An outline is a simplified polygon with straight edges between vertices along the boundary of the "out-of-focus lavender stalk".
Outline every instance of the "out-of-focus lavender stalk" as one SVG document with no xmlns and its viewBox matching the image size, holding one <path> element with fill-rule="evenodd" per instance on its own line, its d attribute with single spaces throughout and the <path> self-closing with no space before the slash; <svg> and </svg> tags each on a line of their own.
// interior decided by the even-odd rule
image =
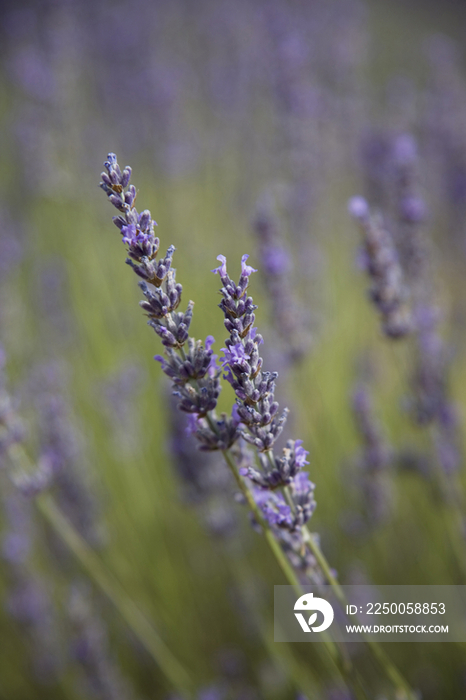
<svg viewBox="0 0 466 700">
<path fill-rule="evenodd" d="M 393 143 L 393 154 L 396 197 L 395 201 L 398 218 L 400 245 L 411 290 L 416 347 L 412 380 L 413 404 L 413 417 L 419 425 L 430 425 L 434 427 L 433 436 L 438 462 L 445 475 L 450 476 L 459 468 L 460 458 L 458 423 L 455 406 L 451 402 L 448 387 L 449 351 L 439 331 L 441 313 L 433 301 L 432 271 L 425 238 L 421 234 L 420 227 L 426 219 L 426 206 L 418 191 L 417 174 L 419 163 L 416 143 L 410 134 L 402 134 Z"/>
<path fill-rule="evenodd" d="M 10 584 L 7 596 L 7 609 L 23 629 L 29 641 L 31 664 L 37 677 L 44 682 L 51 682 L 57 679 L 63 664 L 63 659 L 60 652 L 59 627 L 55 618 L 54 608 L 49 595 L 50 583 L 45 581 L 34 569 L 31 563 L 31 555 L 35 542 L 35 530 L 34 515 L 28 493 L 47 484 L 50 476 L 46 468 L 40 468 L 33 477 L 21 479 L 21 489 L 17 488 L 8 477 L 9 453 L 20 446 L 25 436 L 25 432 L 11 397 L 7 390 L 4 370 L 5 356 L 0 347 L 0 451 L 2 507 L 5 519 L 1 545 L 1 556 L 5 564 L 6 572 Z"/>
<path fill-rule="evenodd" d="M 383 223 L 381 217 L 371 213 L 368 204 L 363 198 L 358 196 L 351 199 L 349 203 L 350 214 L 358 221 L 363 237 L 363 263 L 372 283 L 369 293 L 370 298 L 382 318 L 382 330 L 388 337 L 396 339 L 405 337 L 412 329 L 412 322 L 407 304 L 408 291 L 403 279 L 403 275 L 394 242 L 391 235 Z"/>
<path fill-rule="evenodd" d="M 4 370 L 6 358 L 3 350 L 0 345 L 0 466 L 4 466 L 8 451 L 11 446 L 22 441 L 24 437 L 24 427 L 16 412 L 13 400 L 6 388 L 5 374 Z"/>
<path fill-rule="evenodd" d="M 419 287 L 425 280 L 428 262 L 425 237 L 422 229 L 427 217 L 427 206 L 419 191 L 419 185 L 417 144 L 412 136 L 406 132 L 396 136 L 390 144 L 391 169 L 393 182 L 393 201 L 396 224 L 395 229 L 395 240 L 401 263 L 406 279 L 409 284 L 414 305 L 418 297 L 422 292 Z"/>
<path fill-rule="evenodd" d="M 99 516 L 99 508 L 97 495 L 90 481 L 90 477 L 85 468 L 85 459 L 77 430 L 67 402 L 58 388 L 63 385 L 63 373 L 58 365 L 54 364 L 41 369 L 38 386 L 33 399 L 38 415 L 39 450 L 39 462 L 47 465 L 52 477 L 53 490 L 57 503 L 83 538 L 92 546 L 100 546 L 102 542 L 102 527 Z"/>
<path fill-rule="evenodd" d="M 392 458 L 392 454 L 382 433 L 382 429 L 375 416 L 370 395 L 366 386 L 359 384 L 353 393 L 352 400 L 353 413 L 357 430 L 362 442 L 363 447 L 357 460 L 361 490 L 362 503 L 370 528 L 385 520 L 390 504 L 390 485 L 387 481 L 387 476 L 386 472 Z"/>
<path fill-rule="evenodd" d="M 67 608 L 68 616 L 73 628 L 73 637 L 71 643 L 71 649 L 72 655 L 83 671 L 83 679 L 81 691 L 100 700 L 133 700 L 135 696 L 134 690 L 130 688 L 126 679 L 122 677 L 117 661 L 112 658 L 107 637 L 105 626 L 91 602 L 91 593 L 81 581 L 72 585 Z"/>
<path fill-rule="evenodd" d="M 129 358 L 124 360 L 120 368 L 100 383 L 96 391 L 108 419 L 107 429 L 110 434 L 115 452 L 115 457 L 124 460 L 137 453 L 141 440 L 141 427 L 137 400 L 141 395 L 145 385 L 144 374 L 141 369 Z"/>
<path fill-rule="evenodd" d="M 271 306 L 271 316 L 276 334 L 280 339 L 286 364 L 300 360 L 309 349 L 310 337 L 306 315 L 295 299 L 290 286 L 291 270 L 291 255 L 280 238 L 277 219 L 270 197 L 263 196 L 257 206 L 256 214 L 253 223 L 254 230 L 258 241 L 258 250 L 265 287 Z"/>
<path fill-rule="evenodd" d="M 415 341 L 414 367 L 411 379 L 411 408 L 414 419 L 420 426 L 429 426 L 439 470 L 437 476 L 438 484 L 443 496 L 456 512 L 455 519 L 461 538 L 465 536 L 464 499 L 463 490 L 455 475 L 460 463 L 460 453 L 456 411 L 448 394 L 448 366 L 449 354 L 439 331 L 440 314 L 433 301 L 433 286 L 426 241 L 419 230 L 426 217 L 426 206 L 419 193 L 417 145 L 410 134 L 401 134 L 391 141 L 386 156 L 390 163 L 391 182 L 387 183 L 393 194 L 392 204 L 402 264 L 410 286 L 411 316 L 406 332 L 410 331 Z M 382 244 L 376 254 L 385 265 L 375 265 L 374 271 L 368 266 L 369 271 L 375 280 L 376 305 L 380 308 L 379 299 L 387 288 L 386 299 L 403 300 L 406 296 L 406 288 L 402 283 L 401 268 L 396 269 L 393 265 L 394 253 L 389 254 Z M 377 242 L 386 240 L 382 226 L 377 226 L 365 200 L 360 197 L 354 197 L 349 204 L 350 213 L 358 220 L 366 238 L 366 253 L 370 251 L 367 242 L 371 237 Z M 459 562 L 464 569 L 466 563 L 464 552 L 457 546 L 457 533 L 452 535 L 452 545 L 458 554 Z M 407 333 L 401 333 L 393 337 L 403 337 Z M 383 273 L 375 275 L 377 268 Z M 397 315 L 396 302 L 393 307 Z"/>
<path fill-rule="evenodd" d="M 446 522 L 450 529 L 451 542 L 462 570 L 466 574 L 466 553 L 465 549 L 466 527 L 465 509 L 466 499 L 463 487 L 458 477 L 458 472 L 461 465 L 461 440 L 457 412 L 449 394 L 448 380 L 449 366 L 449 352 L 439 332 L 438 326 L 440 317 L 438 309 L 432 306 L 423 306 L 419 304 L 416 309 L 416 353 L 411 384 L 413 400 L 412 405 L 412 413 L 418 425 L 428 429 L 432 440 L 437 468 L 432 474 L 436 480 L 440 492 L 454 520 Z"/>
</svg>

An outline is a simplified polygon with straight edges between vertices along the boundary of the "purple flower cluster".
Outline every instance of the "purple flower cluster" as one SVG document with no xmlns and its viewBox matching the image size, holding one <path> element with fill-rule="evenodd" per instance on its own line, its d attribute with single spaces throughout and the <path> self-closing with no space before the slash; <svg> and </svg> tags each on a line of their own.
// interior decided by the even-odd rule
<svg viewBox="0 0 466 700">
<path fill-rule="evenodd" d="M 222 264 L 213 271 L 219 274 L 223 285 L 221 291 L 223 298 L 219 306 L 225 314 L 224 324 L 230 335 L 226 342 L 222 364 L 226 372 L 224 376 L 234 389 L 237 398 L 238 414 L 247 431 L 243 432 L 244 439 L 255 446 L 260 453 L 272 449 L 286 422 L 287 410 L 278 415 L 279 404 L 274 399 L 275 380 L 278 374 L 261 370 L 263 362 L 259 354 L 259 346 L 263 341 L 262 337 L 253 326 L 255 318 L 254 312 L 256 308 L 251 297 L 246 296 L 250 276 L 255 270 L 245 262 L 249 255 L 243 255 L 240 280 L 237 286 L 228 276 L 226 268 L 226 258 L 221 255 L 217 258 Z"/>
<path fill-rule="evenodd" d="M 212 348 L 214 341 L 213 336 L 208 336 L 205 343 L 188 337 L 194 304 L 190 301 L 185 313 L 176 311 L 181 301 L 182 286 L 176 280 L 176 272 L 171 266 L 174 247 L 170 246 L 165 257 L 157 261 L 159 241 L 154 234 L 154 223 L 148 210 L 138 213 L 134 205 L 136 194 L 135 186 L 130 184 L 131 170 L 128 166 L 121 170 L 114 154 L 110 153 L 105 164 L 106 172 L 102 172 L 100 185 L 120 214 L 112 219 L 122 234 L 122 240 L 128 247 L 128 256 L 127 262 L 142 280 L 140 285 L 146 300 L 139 302 L 149 319 L 148 323 L 160 337 L 165 350 L 165 357 L 158 355 L 154 358 L 161 363 L 162 369 L 172 381 L 179 409 L 199 419 L 194 433 L 204 450 L 227 449 L 237 438 L 237 421 L 224 415 L 219 419 L 213 414 L 220 391 L 219 373 Z M 209 414 L 210 422 L 202 421 Z"/>
<path fill-rule="evenodd" d="M 313 513 L 316 505 L 314 499 L 314 484 L 308 479 L 308 473 L 301 471 L 294 476 L 289 483 L 293 506 L 287 503 L 282 493 L 262 488 L 254 488 L 255 499 L 270 525 L 290 531 L 299 530 L 309 520 Z"/>
<path fill-rule="evenodd" d="M 220 306 L 225 316 L 225 325 L 229 333 L 219 366 L 213 350 L 214 337 L 208 336 L 205 343 L 188 337 L 193 305 L 191 301 L 185 314 L 176 312 L 181 299 L 181 285 L 176 282 L 171 262 L 174 248 L 170 247 L 165 258 L 157 263 L 159 242 L 154 235 L 154 223 L 148 210 L 139 215 L 134 206 L 136 191 L 129 183 L 131 171 L 128 167 L 121 170 L 114 155 L 110 154 L 106 162 L 101 184 L 109 199 L 120 213 L 114 220 L 128 249 L 128 263 L 143 280 L 140 284 L 146 299 L 140 303 L 149 318 L 149 323 L 160 337 L 165 348 L 164 356 L 156 355 L 164 372 L 172 381 L 173 393 L 178 399 L 178 408 L 189 415 L 188 430 L 197 438 L 203 451 L 228 450 L 241 476 L 247 476 L 253 484 L 253 492 L 256 502 L 287 555 L 300 561 L 300 568 L 306 570 L 315 563 L 308 560 L 302 529 L 315 509 L 314 486 L 303 469 L 308 454 L 300 440 L 289 440 L 280 457 L 274 455 L 273 449 L 286 421 L 288 409 L 279 413 L 279 405 L 274 396 L 276 372 L 264 371 L 259 346 L 263 341 L 254 325 L 256 306 L 247 294 L 250 275 L 256 270 L 247 264 L 248 254 L 242 257 L 240 282 L 236 285 L 228 276 L 225 256 L 217 256 L 221 264 L 213 272 L 218 273 L 222 282 L 222 299 Z M 219 377 L 223 369 L 225 378 L 236 392 L 236 402 L 230 415 L 217 416 L 215 410 L 220 388 Z M 244 449 L 246 443 L 256 448 L 260 471 L 255 467 L 253 453 Z M 185 445 L 181 445 L 182 456 L 186 455 Z"/>
<path fill-rule="evenodd" d="M 260 455 L 260 459 L 263 469 L 262 473 L 250 466 L 244 473 L 258 486 L 268 489 L 272 489 L 291 484 L 302 468 L 308 463 L 306 460 L 308 453 L 302 446 L 302 440 L 288 440 L 280 458 L 270 455 L 272 454 Z M 275 468 L 271 468 L 271 457 Z"/>
<path fill-rule="evenodd" d="M 279 414 L 279 404 L 274 398 L 276 373 L 264 371 L 259 346 L 263 341 L 254 324 L 256 306 L 247 294 L 250 274 L 256 271 L 247 263 L 248 255 L 243 256 L 238 286 L 228 276 L 225 256 L 217 256 L 221 264 L 215 271 L 221 277 L 223 298 L 220 307 L 225 315 L 225 325 L 230 335 L 226 342 L 221 363 L 227 379 L 235 391 L 236 403 L 230 416 L 223 414 L 218 418 L 214 412 L 220 390 L 219 376 L 221 372 L 212 349 L 214 339 L 209 335 L 204 343 L 188 337 L 193 305 L 191 301 L 185 314 L 176 312 L 181 299 L 182 286 L 175 280 L 175 271 L 171 266 L 174 248 L 170 246 L 164 259 L 156 261 L 160 241 L 154 236 L 154 223 L 148 210 L 139 215 L 134 205 L 137 190 L 130 184 L 131 168 L 121 170 L 114 154 L 109 154 L 101 184 L 109 199 L 120 213 L 114 220 L 128 249 L 128 263 L 143 280 L 140 284 L 146 299 L 140 303 L 149 318 L 149 323 L 160 337 L 165 348 L 164 356 L 156 356 L 165 374 L 171 378 L 179 409 L 190 415 L 190 431 L 200 443 L 200 449 L 207 451 L 230 449 L 240 436 L 258 450 L 261 472 L 252 466 L 251 460 L 245 460 L 246 466 L 239 464 L 241 476 L 248 476 L 254 485 L 257 503 L 271 526 L 296 533 L 310 518 L 315 506 L 313 495 L 314 487 L 303 470 L 307 454 L 299 440 L 289 440 L 281 457 L 275 457 L 273 449 L 286 421 L 288 409 Z M 277 489 L 286 487 L 289 503 Z"/>
<path fill-rule="evenodd" d="M 256 305 L 247 293 L 250 275 L 257 270 L 247 264 L 248 255 L 243 255 L 241 263 L 241 274 L 237 286 L 229 277 L 226 267 L 226 258 L 221 255 L 217 258 L 222 264 L 212 272 L 219 274 L 223 286 L 221 290 L 223 298 L 219 305 L 225 316 L 224 324 L 230 335 L 223 350 L 222 364 L 225 371 L 224 377 L 232 386 L 236 395 L 236 409 L 243 427 L 241 434 L 245 441 L 254 446 L 258 452 L 261 471 L 249 466 L 240 469 L 241 474 L 248 477 L 256 486 L 254 492 L 256 501 L 270 525 L 294 531 L 303 526 L 311 516 L 315 506 L 313 495 L 314 485 L 308 480 L 307 473 L 301 471 L 305 463 L 308 452 L 303 448 L 300 440 L 289 440 L 280 459 L 274 455 L 273 448 L 284 427 L 288 412 L 286 408 L 280 415 L 278 402 L 274 398 L 275 380 L 278 374 L 262 370 L 263 361 L 259 353 L 259 346 L 263 341 L 254 325 Z M 292 504 L 286 502 L 284 495 L 275 489 L 288 487 Z"/>
<path fill-rule="evenodd" d="M 395 246 L 389 231 L 385 228 L 380 217 L 371 214 L 366 200 L 359 196 L 351 199 L 349 203 L 349 212 L 359 223 L 363 235 L 364 255 L 364 263 L 372 282 L 369 294 L 372 301 L 380 313 L 382 320 L 382 327 L 385 334 L 392 338 L 401 338 L 407 335 L 413 328 L 407 303 L 407 289 L 404 283 L 402 271 Z"/>
</svg>

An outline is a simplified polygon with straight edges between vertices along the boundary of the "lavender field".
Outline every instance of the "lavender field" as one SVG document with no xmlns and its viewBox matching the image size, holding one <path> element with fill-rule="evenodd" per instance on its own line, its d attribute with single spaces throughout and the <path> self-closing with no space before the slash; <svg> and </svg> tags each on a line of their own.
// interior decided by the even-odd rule
<svg viewBox="0 0 466 700">
<path fill-rule="evenodd" d="M 466 585 L 466 62 L 466 9 L 461 2 L 330 0 L 40 0 L 3 1 L 0 25 L 0 700 L 458 700 L 466 696 L 466 643 L 277 643 L 273 633 L 274 584 L 329 586 L 343 604 L 341 585 Z"/>
</svg>

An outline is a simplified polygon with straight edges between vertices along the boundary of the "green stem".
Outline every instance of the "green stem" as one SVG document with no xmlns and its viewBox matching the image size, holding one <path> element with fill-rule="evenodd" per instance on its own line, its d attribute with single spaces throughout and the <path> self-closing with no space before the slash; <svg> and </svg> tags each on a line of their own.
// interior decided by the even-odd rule
<svg viewBox="0 0 466 700">
<path fill-rule="evenodd" d="M 258 598 L 250 584 L 253 578 L 243 551 L 241 550 L 242 557 L 237 554 L 233 560 L 231 556 L 226 556 L 226 564 L 229 568 L 232 576 L 236 582 L 248 615 L 252 620 L 262 640 L 264 647 L 274 662 L 281 666 L 294 687 L 297 693 L 303 693 L 310 700 L 319 700 L 321 693 L 318 682 L 311 669 L 301 667 L 291 651 L 289 645 L 285 643 L 277 644 L 273 642 L 273 630 L 269 624 L 265 625 L 261 613 L 262 601 Z"/>
<path fill-rule="evenodd" d="M 230 469 L 241 492 L 245 498 L 251 511 L 262 529 L 268 543 L 279 565 L 290 584 L 295 590 L 297 594 L 302 595 L 303 591 L 302 587 L 298 580 L 295 572 L 270 528 L 268 524 L 265 520 L 251 492 L 239 474 L 234 461 L 229 450 L 223 450 L 223 455 Z"/>
<path fill-rule="evenodd" d="M 268 544 L 288 582 L 292 585 L 298 595 L 302 595 L 304 591 L 293 568 L 255 501 L 254 497 L 239 473 L 237 467 L 229 449 L 221 450 L 225 460 L 232 473 L 237 484 L 257 522 L 261 527 Z M 341 651 L 328 634 L 323 633 L 324 643 L 332 661 L 340 673 L 352 686 L 358 698 L 367 698 L 361 679 L 355 671 L 349 657 Z M 411 693 L 409 687 L 388 658 L 383 666 L 389 676 L 396 686 L 401 687 L 406 686 Z M 336 585 L 340 592 L 339 601 L 344 594 L 333 575 L 319 548 L 320 557 L 315 556 L 325 575 L 331 583 L 332 586 Z M 206 419 L 214 433 L 218 433 L 217 427 L 211 415 L 207 412 Z M 286 487 L 283 492 L 293 509 L 294 505 L 288 488 Z M 384 652 L 378 648 L 376 655 L 379 661 L 384 658 Z M 267 451 L 267 456 L 272 466 L 274 466 L 271 451 Z M 414 700 L 414 695 L 406 694 L 406 700 Z M 306 532 L 314 545 L 315 544 L 311 534 L 306 529 Z M 369 647 L 375 643 L 367 640 Z M 182 357 L 185 353 L 181 347 Z"/>
<path fill-rule="evenodd" d="M 265 537 L 279 565 L 288 581 L 293 587 L 298 595 L 302 595 L 304 590 L 297 577 L 295 572 L 255 501 L 253 495 L 241 477 L 229 450 L 222 450 L 226 462 L 230 469 L 241 492 L 245 498 L 254 516 L 261 527 Z M 367 696 L 360 678 L 355 672 L 349 657 L 342 655 L 341 651 L 336 644 L 327 633 L 323 633 L 324 643 L 333 665 L 354 691 L 358 699 L 365 700 Z"/>
<path fill-rule="evenodd" d="M 399 671 L 386 654 L 379 644 L 364 634 L 364 638 L 374 656 L 377 660 L 387 676 L 395 686 L 399 694 L 398 697 L 408 700 L 416 700 L 417 696 Z M 323 573 L 333 590 L 337 599 L 345 610 L 348 603 L 347 599 L 341 586 L 333 574 L 329 565 L 314 536 L 306 526 L 303 528 L 305 537 L 310 549 Z"/>
</svg>

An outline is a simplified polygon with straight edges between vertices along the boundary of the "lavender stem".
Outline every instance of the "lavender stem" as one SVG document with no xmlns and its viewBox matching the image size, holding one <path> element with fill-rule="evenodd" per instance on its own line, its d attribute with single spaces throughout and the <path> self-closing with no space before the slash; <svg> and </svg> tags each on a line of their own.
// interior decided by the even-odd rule
<svg viewBox="0 0 466 700">
<path fill-rule="evenodd" d="M 236 482 L 247 502 L 250 509 L 260 525 L 267 542 L 279 565 L 289 582 L 293 587 L 298 595 L 302 595 L 304 590 L 295 573 L 273 533 L 268 523 L 262 514 L 251 492 L 242 478 L 232 457 L 229 450 L 222 451 L 226 462 L 232 473 Z M 354 671 L 350 660 L 341 651 L 327 633 L 321 634 L 325 640 L 325 646 L 333 663 L 339 671 L 343 678 L 353 675 Z M 360 696 L 360 689 L 354 688 L 355 692 Z M 351 679 L 354 683 L 357 679 Z"/>
<path fill-rule="evenodd" d="M 308 544 L 310 549 L 323 573 L 325 578 L 332 588 L 343 609 L 347 609 L 348 601 L 339 583 L 333 574 L 331 568 L 317 542 L 314 536 L 309 530 L 307 524 L 302 527 L 303 540 Z M 363 637 L 374 655 L 398 690 L 403 692 L 402 697 L 408 700 L 416 700 L 415 696 L 409 685 L 379 645 L 364 634 Z M 288 486 L 284 486 L 283 490 L 286 501 L 292 510 L 294 509 L 294 503 Z M 358 616 L 351 616 L 355 621 L 359 624 Z"/>
<path fill-rule="evenodd" d="M 414 700 L 418 700 L 416 695 L 402 675 L 391 661 L 379 644 L 363 634 L 365 640 L 374 656 L 377 660 L 397 689 L 399 699 Z M 303 528 L 306 540 L 312 553 L 315 557 L 318 563 L 341 605 L 345 610 L 348 602 L 342 588 L 333 574 L 329 565 L 314 536 L 305 524 Z M 359 620 L 354 616 L 355 621 L 359 623 Z"/>
</svg>

